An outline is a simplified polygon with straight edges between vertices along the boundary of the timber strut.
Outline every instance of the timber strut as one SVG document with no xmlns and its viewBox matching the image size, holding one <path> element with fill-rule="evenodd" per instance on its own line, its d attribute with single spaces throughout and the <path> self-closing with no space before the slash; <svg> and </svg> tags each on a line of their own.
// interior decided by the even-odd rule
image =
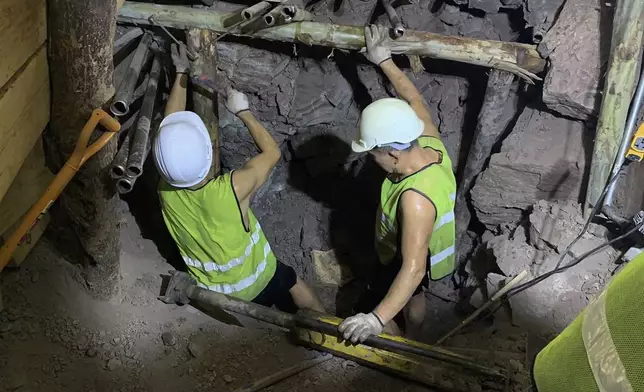
<svg viewBox="0 0 644 392">
<path fill-rule="evenodd" d="M 536 75 L 545 69 L 545 61 L 539 54 L 534 45 L 450 36 L 427 32 L 407 30 L 403 36 L 397 39 L 390 39 L 386 41 L 393 54 L 417 55 L 439 59 L 461 62 L 507 71 L 517 75 L 529 82 L 541 79 Z M 364 26 L 352 26 L 313 22 L 297 22 L 264 29 L 251 33 L 240 30 L 233 30 L 228 34 L 286 42 L 298 42 L 311 46 L 315 45 L 341 49 L 360 50 L 365 47 Z M 182 29 L 195 28 L 207 29 L 220 33 L 228 32 L 229 21 L 238 17 L 236 13 L 229 13 L 179 6 L 172 6 L 133 2 L 126 2 L 119 12 L 119 21 L 129 23 L 149 25 L 151 16 L 155 23 L 163 26 Z"/>
</svg>

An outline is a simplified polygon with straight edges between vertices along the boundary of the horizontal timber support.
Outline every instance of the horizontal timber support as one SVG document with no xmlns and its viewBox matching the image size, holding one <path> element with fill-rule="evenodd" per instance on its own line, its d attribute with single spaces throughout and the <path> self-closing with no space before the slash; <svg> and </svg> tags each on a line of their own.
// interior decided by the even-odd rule
<svg viewBox="0 0 644 392">
<path fill-rule="evenodd" d="M 535 46 L 517 43 L 486 40 L 449 36 L 426 32 L 408 30 L 403 37 L 395 40 L 389 38 L 386 42 L 394 54 L 418 55 L 433 58 L 467 63 L 511 72 L 529 81 L 540 79 L 536 74 L 544 70 L 545 60 L 540 57 Z M 300 43 L 341 49 L 360 50 L 365 46 L 363 26 L 352 26 L 313 22 L 298 22 L 264 29 L 253 33 L 242 33 L 239 29 L 231 31 L 232 35 L 245 36 L 275 41 Z M 235 14 L 181 6 L 159 5 L 129 1 L 124 4 L 119 13 L 119 22 L 142 24 L 150 24 L 149 18 L 153 16 L 156 24 L 181 29 L 196 28 L 208 29 L 220 33 L 227 31 L 227 19 L 235 18 Z"/>
</svg>

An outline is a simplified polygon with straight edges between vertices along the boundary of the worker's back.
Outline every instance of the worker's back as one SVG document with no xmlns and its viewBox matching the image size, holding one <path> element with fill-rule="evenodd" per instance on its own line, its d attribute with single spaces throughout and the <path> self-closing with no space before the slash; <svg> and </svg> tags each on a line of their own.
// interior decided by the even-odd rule
<svg viewBox="0 0 644 392">
<path fill-rule="evenodd" d="M 433 232 L 429 241 L 429 251 L 430 259 L 428 265 L 433 280 L 440 279 L 452 272 L 454 268 L 455 240 L 455 221 L 454 210 L 456 183 L 452 168 L 452 163 L 444 145 L 438 137 L 422 136 L 417 139 L 421 148 L 430 148 L 440 153 L 440 160 L 425 167 L 399 181 L 393 181 L 388 178 L 384 180 L 381 190 L 380 210 L 382 215 L 377 228 L 377 249 L 381 263 L 385 264 L 392 260 L 397 252 L 399 235 L 398 220 L 398 204 L 403 193 L 409 190 L 414 190 L 429 199 L 436 209 L 436 219 Z"/>
<path fill-rule="evenodd" d="M 231 172 L 213 179 L 197 190 L 175 188 L 162 181 L 159 187 L 159 193 L 164 220 L 181 253 L 191 273 L 197 280 L 200 286 L 243 299 L 250 300 L 263 290 L 275 272 L 276 261 L 258 221 L 249 208 L 248 215 L 248 229 L 244 225 L 241 211 L 233 189 Z"/>
<path fill-rule="evenodd" d="M 642 307 L 642 298 L 644 298 L 644 254 L 641 254 L 614 277 L 605 289 L 568 327 L 537 355 L 533 369 L 534 381 L 539 392 L 582 392 L 605 391 L 611 392 L 632 391 L 644 391 L 644 314 Z"/>
</svg>

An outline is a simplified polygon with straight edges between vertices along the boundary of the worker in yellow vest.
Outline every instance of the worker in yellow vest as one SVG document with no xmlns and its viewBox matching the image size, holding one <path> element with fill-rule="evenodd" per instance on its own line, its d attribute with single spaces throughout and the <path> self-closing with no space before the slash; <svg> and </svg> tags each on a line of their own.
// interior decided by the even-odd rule
<svg viewBox="0 0 644 392">
<path fill-rule="evenodd" d="M 212 146 L 207 127 L 197 114 L 186 110 L 186 90 L 190 68 L 185 46 L 173 45 L 172 56 L 176 71 L 176 77 L 165 110 L 165 115 L 153 145 L 153 156 L 161 178 L 159 193 L 164 220 L 190 272 L 201 287 L 267 306 L 276 306 L 284 311 L 295 312 L 299 307 L 324 312 L 323 307 L 308 285 L 300 279 L 292 268 L 277 261 L 257 219 L 250 208 L 251 199 L 265 182 L 281 156 L 280 149 L 270 134 L 249 110 L 249 102 L 244 94 L 229 88 L 225 106 L 245 124 L 261 152 L 242 167 L 228 173 L 215 176 L 212 167 Z"/>
<path fill-rule="evenodd" d="M 608 284 L 602 293 L 590 303 L 574 321 L 536 356 L 533 368 L 533 378 L 537 392 L 644 392 L 644 312 L 642 312 L 642 299 L 644 295 L 644 252 L 627 265 Z"/>
<path fill-rule="evenodd" d="M 455 240 L 454 205 L 456 186 L 451 161 L 422 96 L 407 77 L 392 60 L 390 50 L 382 44 L 389 30 L 382 26 L 366 26 L 365 31 L 366 57 L 383 71 L 390 81 L 401 99 L 386 98 L 375 101 L 365 108 L 361 115 L 358 138 L 351 146 L 355 152 L 369 152 L 377 164 L 386 171 L 387 176 L 382 185 L 379 208 L 376 220 L 376 246 L 380 264 L 369 284 L 367 292 L 356 308 L 360 313 L 345 320 L 338 328 L 345 338 L 354 342 L 363 341 L 369 336 L 381 333 L 387 325 L 388 333 L 400 333 L 394 318 L 399 319 L 404 311 L 407 336 L 417 339 L 426 308 L 422 287 L 430 282 L 448 277 L 454 271 L 455 257 Z"/>
</svg>

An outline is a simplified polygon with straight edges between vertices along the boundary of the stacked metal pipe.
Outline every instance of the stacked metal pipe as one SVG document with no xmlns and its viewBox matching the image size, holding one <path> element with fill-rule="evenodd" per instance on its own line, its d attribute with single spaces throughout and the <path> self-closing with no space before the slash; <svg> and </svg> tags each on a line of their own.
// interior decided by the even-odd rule
<svg viewBox="0 0 644 392">
<path fill-rule="evenodd" d="M 111 165 L 110 172 L 110 177 L 116 181 L 116 186 L 119 193 L 124 194 L 129 193 L 133 188 L 137 179 L 143 174 L 143 166 L 151 148 L 150 135 L 150 130 L 161 72 L 161 57 L 159 53 L 154 53 L 153 58 L 141 107 L 139 111 L 135 127 L 128 130 L 116 155 Z M 128 112 L 137 80 L 139 79 L 151 41 L 151 34 L 145 34 L 138 46 L 130 64 L 128 71 L 115 96 L 116 110 L 124 114 Z M 119 97 L 124 99 L 117 102 Z"/>
</svg>

